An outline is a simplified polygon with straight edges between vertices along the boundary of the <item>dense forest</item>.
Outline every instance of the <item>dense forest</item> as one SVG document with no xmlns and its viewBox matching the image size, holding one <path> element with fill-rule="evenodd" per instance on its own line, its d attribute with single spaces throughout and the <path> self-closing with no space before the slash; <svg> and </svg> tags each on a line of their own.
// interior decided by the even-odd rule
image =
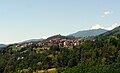
<svg viewBox="0 0 120 73">
<path fill-rule="evenodd" d="M 54 45 L 50 47 L 46 46 L 41 46 L 39 47 L 35 45 L 30 45 L 32 46 L 22 48 L 20 47 L 15 47 L 15 45 L 10 45 L 5 48 L 0 49 L 0 73 L 120 73 L 120 35 L 118 34 L 114 34 L 116 35 L 109 36 L 105 36 L 98 38 L 97 38 L 94 40 L 86 40 L 82 42 L 82 44 L 75 46 L 66 46 L 64 47 L 57 44 Z"/>
</svg>

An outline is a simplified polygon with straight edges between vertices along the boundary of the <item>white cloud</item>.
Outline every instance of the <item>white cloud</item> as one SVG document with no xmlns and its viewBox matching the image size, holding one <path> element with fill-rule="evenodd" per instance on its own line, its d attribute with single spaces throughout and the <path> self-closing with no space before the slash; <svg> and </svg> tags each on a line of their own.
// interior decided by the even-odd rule
<svg viewBox="0 0 120 73">
<path fill-rule="evenodd" d="M 104 11 L 103 15 L 100 17 L 104 17 L 112 14 L 112 11 Z"/>
<path fill-rule="evenodd" d="M 95 25 L 90 28 L 92 29 L 102 29 L 111 30 L 119 26 L 120 26 L 120 24 L 116 23 L 114 24 L 110 25 L 112 26 L 106 27 L 102 26 L 98 24 Z"/>
<path fill-rule="evenodd" d="M 105 29 L 110 30 L 111 30 L 119 26 L 120 26 L 120 24 L 116 23 L 112 25 L 109 27 Z"/>
<path fill-rule="evenodd" d="M 109 11 L 106 11 L 105 10 L 104 15 L 108 15 L 113 13 Z"/>
<path fill-rule="evenodd" d="M 90 28 L 93 29 L 104 29 L 104 27 L 103 27 L 98 24 L 95 25 Z"/>
<path fill-rule="evenodd" d="M 49 38 L 46 36 L 41 37 L 44 39 L 45 39 Z"/>
</svg>

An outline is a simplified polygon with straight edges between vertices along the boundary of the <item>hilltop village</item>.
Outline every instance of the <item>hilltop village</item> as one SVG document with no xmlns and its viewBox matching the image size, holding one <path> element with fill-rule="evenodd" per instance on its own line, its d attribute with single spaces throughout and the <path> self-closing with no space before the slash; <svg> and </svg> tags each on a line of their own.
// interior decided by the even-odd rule
<svg viewBox="0 0 120 73">
<path fill-rule="evenodd" d="M 16 44 L 16 47 L 22 47 L 20 48 L 28 47 L 32 45 L 36 46 L 37 47 L 48 46 L 49 47 L 54 45 L 58 45 L 63 47 L 68 46 L 76 46 L 81 44 L 82 43 L 80 39 L 72 40 L 59 38 L 54 38 L 49 40 L 38 42 L 33 42 L 21 44 Z"/>
</svg>

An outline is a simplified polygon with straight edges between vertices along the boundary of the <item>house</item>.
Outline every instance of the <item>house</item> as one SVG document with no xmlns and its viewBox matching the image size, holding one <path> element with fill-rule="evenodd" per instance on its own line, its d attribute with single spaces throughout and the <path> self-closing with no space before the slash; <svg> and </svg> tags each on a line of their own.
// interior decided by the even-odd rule
<svg viewBox="0 0 120 73">
<path fill-rule="evenodd" d="M 74 40 L 74 46 L 79 45 L 80 45 L 81 41 L 80 43 L 80 40 Z"/>
</svg>

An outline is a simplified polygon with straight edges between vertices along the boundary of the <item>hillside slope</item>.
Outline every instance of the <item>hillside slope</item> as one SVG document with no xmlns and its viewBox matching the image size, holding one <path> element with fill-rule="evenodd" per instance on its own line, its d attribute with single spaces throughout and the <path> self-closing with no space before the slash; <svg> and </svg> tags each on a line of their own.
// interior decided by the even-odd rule
<svg viewBox="0 0 120 73">
<path fill-rule="evenodd" d="M 108 31 L 104 29 L 94 29 L 92 30 L 79 31 L 75 33 L 68 35 L 68 36 L 81 37 L 96 36 L 102 34 Z"/>
<path fill-rule="evenodd" d="M 120 34 L 120 26 L 115 28 L 114 29 L 104 33 L 98 36 L 98 37 L 111 36 L 119 36 Z"/>
</svg>

